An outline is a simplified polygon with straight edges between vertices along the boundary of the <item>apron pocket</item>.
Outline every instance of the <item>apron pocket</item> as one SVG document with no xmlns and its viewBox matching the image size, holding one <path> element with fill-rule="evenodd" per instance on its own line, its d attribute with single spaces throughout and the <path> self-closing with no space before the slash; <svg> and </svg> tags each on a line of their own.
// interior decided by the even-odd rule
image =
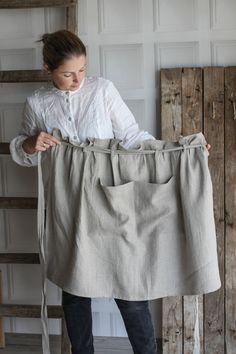
<svg viewBox="0 0 236 354">
<path fill-rule="evenodd" d="M 101 208 L 98 211 L 98 215 L 102 218 L 101 223 L 103 223 L 104 228 L 110 232 L 129 237 L 134 237 L 135 233 L 137 237 L 141 237 L 148 233 L 159 230 L 159 228 L 166 228 L 170 222 L 172 215 L 176 214 L 177 204 L 178 200 L 177 195 L 178 191 L 177 189 L 175 176 L 172 176 L 167 182 L 162 184 L 156 183 L 152 183 L 141 181 L 132 181 L 122 184 L 122 185 L 110 186 L 103 185 L 99 178 L 99 187 L 101 190 L 103 195 Z"/>
</svg>

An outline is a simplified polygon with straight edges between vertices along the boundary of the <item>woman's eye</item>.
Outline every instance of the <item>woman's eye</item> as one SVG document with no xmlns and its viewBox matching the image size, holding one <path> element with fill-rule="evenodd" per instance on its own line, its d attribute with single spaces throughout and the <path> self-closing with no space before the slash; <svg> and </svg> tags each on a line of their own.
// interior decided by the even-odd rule
<svg viewBox="0 0 236 354">
<path fill-rule="evenodd" d="M 71 77 L 71 74 L 64 74 L 64 77 L 68 78 Z"/>
</svg>

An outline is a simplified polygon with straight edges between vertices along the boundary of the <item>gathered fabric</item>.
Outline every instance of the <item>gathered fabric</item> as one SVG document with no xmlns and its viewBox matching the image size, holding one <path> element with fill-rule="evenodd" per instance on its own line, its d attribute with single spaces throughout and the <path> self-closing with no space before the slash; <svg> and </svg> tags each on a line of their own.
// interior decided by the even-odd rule
<svg viewBox="0 0 236 354">
<path fill-rule="evenodd" d="M 201 132 L 183 137 L 175 142 L 151 139 L 142 141 L 137 149 L 125 149 L 119 139 L 109 139 L 87 138 L 85 142 L 79 143 L 63 140 L 60 131 L 55 129 L 52 134 L 61 140 L 61 144 L 53 147 L 45 153 L 39 153 L 38 176 L 38 229 L 40 260 L 42 268 L 42 302 L 41 313 L 43 329 L 43 354 L 50 354 L 48 336 L 46 294 L 46 277 L 65 291 L 75 295 L 87 297 L 104 297 L 135 301 L 140 300 L 148 300 L 172 296 L 205 294 L 219 289 L 221 285 L 219 273 L 213 203 L 213 189 L 208 163 L 208 155 L 205 137 Z"/>
</svg>

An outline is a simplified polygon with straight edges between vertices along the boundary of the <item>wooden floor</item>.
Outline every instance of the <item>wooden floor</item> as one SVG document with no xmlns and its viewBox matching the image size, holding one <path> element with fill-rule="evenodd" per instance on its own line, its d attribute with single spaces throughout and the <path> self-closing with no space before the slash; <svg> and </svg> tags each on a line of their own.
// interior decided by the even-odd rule
<svg viewBox="0 0 236 354">
<path fill-rule="evenodd" d="M 41 343 L 41 335 L 35 334 L 11 334 L 5 333 L 6 346 L 4 349 L 0 349 L 0 354 L 42 354 Z M 113 337 L 94 337 L 94 341 L 95 351 L 96 354 L 133 354 L 133 352 L 129 341 L 127 338 Z M 50 335 L 50 345 L 52 354 L 60 354 L 60 336 L 54 335 Z"/>
<path fill-rule="evenodd" d="M 3 349 L 0 348 L 0 354 L 42 354 L 41 335 L 37 334 L 12 334 L 6 333 L 5 335 L 6 347 Z M 100 337 L 94 337 L 95 354 L 134 354 L 130 344 L 128 338 L 118 337 Z M 50 335 L 50 342 L 51 354 L 61 354 L 60 345 L 61 344 L 60 340 L 61 336 L 57 335 Z M 158 339 L 157 342 L 158 353 L 162 353 L 161 346 L 161 339 Z"/>
</svg>

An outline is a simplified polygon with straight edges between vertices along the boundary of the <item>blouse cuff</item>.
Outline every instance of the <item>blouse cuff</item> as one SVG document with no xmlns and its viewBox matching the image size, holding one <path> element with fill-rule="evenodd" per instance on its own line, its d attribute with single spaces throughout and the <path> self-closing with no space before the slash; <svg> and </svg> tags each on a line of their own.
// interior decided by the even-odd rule
<svg viewBox="0 0 236 354">
<path fill-rule="evenodd" d="M 26 153 L 23 149 L 22 145 L 25 140 L 28 137 L 24 136 L 18 136 L 18 137 L 12 140 L 10 144 L 10 150 L 12 157 L 13 160 L 20 165 L 25 166 L 31 167 L 32 166 L 36 166 L 38 162 L 38 151 L 37 151 L 32 154 Z"/>
</svg>

